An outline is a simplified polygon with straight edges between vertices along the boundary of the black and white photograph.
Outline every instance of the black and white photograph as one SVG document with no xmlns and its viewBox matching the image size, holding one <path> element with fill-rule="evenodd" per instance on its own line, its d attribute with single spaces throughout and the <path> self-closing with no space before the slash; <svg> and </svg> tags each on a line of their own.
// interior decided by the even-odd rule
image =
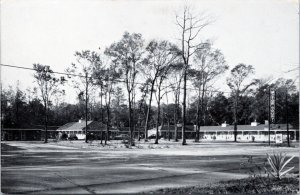
<svg viewBox="0 0 300 195">
<path fill-rule="evenodd" d="M 1 160 L 1 194 L 148 194 L 177 195 L 196 194 L 299 194 L 299 90 L 300 0 L 295 0 L 0 0 L 0 20 Z"/>
</svg>

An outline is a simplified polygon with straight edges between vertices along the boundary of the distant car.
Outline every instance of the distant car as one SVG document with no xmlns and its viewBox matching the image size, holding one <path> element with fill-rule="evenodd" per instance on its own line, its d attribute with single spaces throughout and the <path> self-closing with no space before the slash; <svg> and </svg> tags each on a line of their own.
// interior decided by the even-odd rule
<svg viewBox="0 0 300 195">
<path fill-rule="evenodd" d="M 129 139 L 129 136 L 126 134 L 121 134 L 119 135 L 114 137 L 114 140 L 120 140 Z"/>
<path fill-rule="evenodd" d="M 78 140 L 78 138 L 75 134 L 71 134 L 68 138 L 68 140 Z"/>
</svg>

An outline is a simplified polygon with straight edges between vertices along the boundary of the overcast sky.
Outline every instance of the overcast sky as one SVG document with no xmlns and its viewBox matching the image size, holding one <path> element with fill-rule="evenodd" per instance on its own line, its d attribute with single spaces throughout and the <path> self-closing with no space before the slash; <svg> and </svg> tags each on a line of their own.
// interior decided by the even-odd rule
<svg viewBox="0 0 300 195">
<path fill-rule="evenodd" d="M 87 49 L 96 50 L 100 47 L 102 51 L 113 42 L 119 40 L 125 31 L 141 33 L 146 41 L 156 38 L 169 40 L 176 43 L 178 33 L 175 23 L 175 12 L 180 13 L 185 2 L 195 8 L 194 12 L 205 12 L 215 18 L 216 22 L 205 29 L 201 35 L 201 39 L 213 39 L 216 47 L 222 51 L 231 69 L 239 63 L 252 64 L 255 68 L 257 77 L 265 77 L 269 76 L 290 78 L 294 79 L 298 72 L 284 73 L 298 65 L 299 27 L 298 2 L 291 0 L 200 0 L 191 1 L 157 0 L 37 0 L 1 0 L 1 63 L 29 67 L 34 63 L 49 64 L 53 70 L 63 72 L 74 60 L 74 51 Z M 5 87 L 9 84 L 14 85 L 18 79 L 23 89 L 29 86 L 33 87 L 32 72 L 3 67 L 1 77 Z"/>
</svg>

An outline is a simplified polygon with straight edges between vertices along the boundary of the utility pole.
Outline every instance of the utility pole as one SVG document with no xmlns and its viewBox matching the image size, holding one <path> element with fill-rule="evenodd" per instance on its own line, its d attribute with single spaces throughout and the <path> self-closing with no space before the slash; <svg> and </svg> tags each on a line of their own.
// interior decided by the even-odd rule
<svg viewBox="0 0 300 195">
<path fill-rule="evenodd" d="M 290 147 L 289 131 L 289 125 L 288 116 L 289 118 L 288 113 L 288 90 L 286 87 L 286 96 L 285 100 L 286 104 L 286 119 L 287 133 L 287 137 L 288 147 Z"/>
<path fill-rule="evenodd" d="M 88 126 L 87 128 L 87 123 L 88 117 L 87 119 L 88 112 L 87 114 L 88 110 L 88 82 L 87 84 L 88 80 L 87 82 L 88 78 L 88 74 L 87 71 L 85 76 L 86 78 L 86 92 L 85 96 L 86 94 L 86 98 L 85 105 L 86 103 L 85 108 L 85 136 L 86 134 L 85 140 L 86 144 L 88 142 L 87 133 L 88 133 L 87 130 Z"/>
</svg>

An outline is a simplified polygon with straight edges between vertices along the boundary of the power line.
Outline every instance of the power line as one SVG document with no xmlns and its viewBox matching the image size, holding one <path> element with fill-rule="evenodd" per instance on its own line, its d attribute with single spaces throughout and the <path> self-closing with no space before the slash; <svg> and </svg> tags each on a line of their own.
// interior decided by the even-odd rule
<svg viewBox="0 0 300 195">
<path fill-rule="evenodd" d="M 70 73 L 66 73 L 54 71 L 51 72 L 55 74 L 65 75 L 69 77 L 70 76 L 76 76 L 84 78 L 94 79 L 94 77 L 82 75 Z M 32 68 L 25 67 L 21 66 L 12 65 L 4 64 L 0 64 L 0 66 L 8 67 L 13 68 L 28 70 L 32 71 L 36 71 L 36 69 Z M 232 93 L 228 91 L 214 90 L 204 90 L 207 92 L 213 92 L 228 93 Z M 162 85 L 163 88 L 168 88 L 175 85 L 176 84 L 180 83 L 178 82 L 174 82 L 176 83 L 171 83 L 171 84 L 166 86 Z M 189 90 L 198 91 L 200 90 L 195 87 L 188 87 L 185 89 Z M 120 80 L 119 79 L 115 81 L 121 83 L 126 83 L 126 81 Z M 146 84 L 145 83 L 135 82 L 135 84 L 142 85 Z M 183 87 L 179 87 L 179 89 L 183 89 Z"/>
<path fill-rule="evenodd" d="M 36 69 L 32 68 L 25 67 L 12 65 L 2 64 L 0 64 L 2 66 L 14 68 L 29 70 L 36 71 Z M 74 76 L 85 77 L 83 78 L 87 77 L 83 75 L 78 75 L 70 73 L 65 73 L 53 71 L 52 73 L 64 75 L 71 76 L 69 75 Z M 93 77 L 89 77 L 87 78 L 91 78 Z"/>
</svg>

